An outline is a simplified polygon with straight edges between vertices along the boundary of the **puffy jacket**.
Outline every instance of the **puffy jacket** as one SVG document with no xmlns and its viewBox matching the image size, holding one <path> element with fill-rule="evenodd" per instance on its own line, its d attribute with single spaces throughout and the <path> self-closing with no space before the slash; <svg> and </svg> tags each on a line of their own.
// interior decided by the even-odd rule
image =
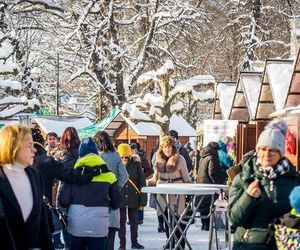
<svg viewBox="0 0 300 250">
<path fill-rule="evenodd" d="M 114 174 L 109 170 L 100 156 L 95 154 L 88 154 L 77 161 L 74 167 L 75 168 L 83 167 L 81 168 L 101 166 L 102 172 L 100 175 L 94 177 L 91 182 L 83 185 L 73 184 L 64 184 L 59 195 L 58 199 L 60 206 L 69 208 L 68 213 L 68 232 L 73 235 L 79 237 L 105 237 L 108 233 L 108 222 L 109 210 L 110 208 L 114 210 L 119 208 L 121 198 L 117 180 Z"/>
<path fill-rule="evenodd" d="M 221 170 L 219 163 L 218 153 L 216 149 L 206 146 L 203 150 L 201 157 L 202 158 L 198 169 L 197 178 L 197 183 L 217 184 L 221 184 L 222 183 Z"/>
<path fill-rule="evenodd" d="M 288 197 L 293 187 L 299 185 L 299 178 L 292 165 L 288 160 L 283 159 L 290 168 L 287 172 L 277 176 L 277 178 L 273 180 L 273 189 L 270 184 L 271 184 L 269 179 L 264 179 L 261 172 L 257 169 L 256 162 L 256 155 L 252 157 L 243 165 L 242 170 L 234 179 L 231 187 L 229 191 L 229 198 L 228 215 L 233 225 L 237 227 L 234 238 L 234 243 L 233 250 L 264 250 L 277 249 L 276 246 L 273 232 L 269 230 L 269 224 L 273 223 L 275 218 L 278 218 L 290 211 L 291 207 L 290 206 Z M 259 179 L 262 193 L 261 197 L 257 198 L 250 197 L 246 192 L 249 185 L 255 179 Z"/>
<path fill-rule="evenodd" d="M 46 150 L 42 146 L 36 143 L 34 145 L 37 151 L 34 159 L 34 163 L 32 167 L 37 169 L 41 174 L 43 179 L 44 189 L 44 195 L 46 196 L 50 203 L 52 203 L 52 187 L 55 179 L 57 179 L 65 182 L 82 184 L 90 181 L 95 175 L 99 174 L 98 169 L 94 168 L 84 169 L 86 170 L 80 169 L 75 170 L 72 168 L 67 167 L 60 162 L 55 160 L 52 156 L 47 156 Z"/>
<path fill-rule="evenodd" d="M 139 193 L 130 181 L 128 180 L 122 188 L 121 190 L 121 194 L 122 198 L 121 205 L 122 208 L 127 207 L 132 208 L 136 208 L 140 206 L 146 206 L 147 204 L 147 194 L 145 193 Z M 127 165 L 125 166 L 129 175 L 129 179 L 132 181 L 140 192 L 142 187 L 146 186 L 146 183 L 144 175 L 139 158 L 139 157 L 132 156 L 129 161 Z"/>
<path fill-rule="evenodd" d="M 227 169 L 233 165 L 233 161 L 229 155 L 228 155 L 227 151 L 226 144 L 219 140 L 217 142 L 219 146 L 218 154 L 221 167 L 225 168 Z"/>
</svg>

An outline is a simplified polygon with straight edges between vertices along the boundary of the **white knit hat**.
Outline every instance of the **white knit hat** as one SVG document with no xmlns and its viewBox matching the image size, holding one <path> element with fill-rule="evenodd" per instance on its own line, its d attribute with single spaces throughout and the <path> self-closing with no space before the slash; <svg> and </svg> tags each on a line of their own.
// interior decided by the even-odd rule
<svg viewBox="0 0 300 250">
<path fill-rule="evenodd" d="M 265 126 L 264 130 L 260 135 L 258 141 L 256 145 L 257 148 L 262 147 L 269 147 L 273 149 L 275 149 L 279 151 L 281 155 L 281 157 L 283 157 L 285 153 L 285 137 L 287 130 L 287 126 L 286 124 L 283 120 L 279 119 L 281 120 L 276 120 L 272 121 Z"/>
</svg>

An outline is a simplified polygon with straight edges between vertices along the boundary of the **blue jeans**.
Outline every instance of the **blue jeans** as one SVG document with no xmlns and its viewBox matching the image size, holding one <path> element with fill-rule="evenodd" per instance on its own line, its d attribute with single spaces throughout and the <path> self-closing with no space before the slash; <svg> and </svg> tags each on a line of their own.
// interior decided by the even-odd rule
<svg viewBox="0 0 300 250">
<path fill-rule="evenodd" d="M 107 246 L 107 237 L 78 237 L 71 235 L 70 234 L 71 242 L 71 246 L 70 250 L 106 250 Z"/>
</svg>

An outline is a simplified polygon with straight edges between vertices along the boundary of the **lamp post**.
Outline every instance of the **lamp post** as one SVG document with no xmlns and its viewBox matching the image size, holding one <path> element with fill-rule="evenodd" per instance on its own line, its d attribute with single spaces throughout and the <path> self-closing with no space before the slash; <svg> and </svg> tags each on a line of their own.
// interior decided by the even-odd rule
<svg viewBox="0 0 300 250">
<path fill-rule="evenodd" d="M 57 53 L 56 69 L 56 114 L 58 117 L 59 113 L 59 106 L 60 102 L 59 97 L 59 53 Z"/>
</svg>

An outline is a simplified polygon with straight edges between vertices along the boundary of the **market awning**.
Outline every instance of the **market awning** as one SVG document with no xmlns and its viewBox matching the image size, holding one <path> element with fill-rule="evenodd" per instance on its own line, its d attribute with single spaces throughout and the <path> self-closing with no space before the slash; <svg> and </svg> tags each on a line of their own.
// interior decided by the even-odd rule
<svg viewBox="0 0 300 250">
<path fill-rule="evenodd" d="M 84 128 L 78 130 L 78 134 L 80 138 L 81 139 L 87 137 L 93 137 L 98 131 L 102 131 L 106 129 L 109 124 L 113 121 L 116 116 L 120 113 L 120 109 L 117 107 L 115 107 L 105 118 L 98 122 L 94 124 Z"/>
</svg>

